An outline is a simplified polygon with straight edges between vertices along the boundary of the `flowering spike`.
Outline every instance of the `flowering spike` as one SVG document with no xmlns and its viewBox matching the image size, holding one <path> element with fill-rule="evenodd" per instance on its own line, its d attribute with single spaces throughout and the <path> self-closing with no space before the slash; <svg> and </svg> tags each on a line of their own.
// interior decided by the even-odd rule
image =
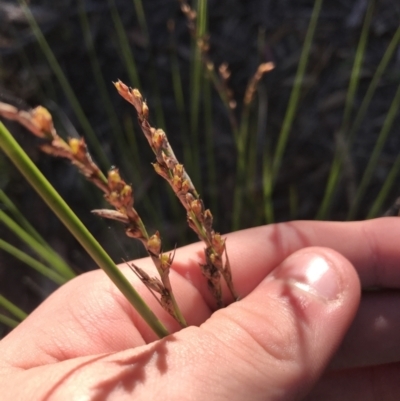
<svg viewBox="0 0 400 401">
<path fill-rule="evenodd" d="M 153 145 L 156 150 L 156 151 L 160 151 L 163 149 L 165 140 L 165 134 L 163 130 L 159 129 L 155 131 L 152 136 L 152 141 Z"/>
<path fill-rule="evenodd" d="M 171 264 L 171 259 L 169 255 L 165 254 L 161 254 L 159 257 L 160 262 L 160 266 L 163 271 L 165 271 L 169 269 Z"/>
<path fill-rule="evenodd" d="M 170 185 L 186 210 L 188 225 L 206 244 L 206 263 L 202 269 L 216 297 L 218 307 L 222 305 L 220 278 L 222 274 L 234 298 L 237 298 L 233 287 L 231 275 L 223 269 L 222 260 L 224 253 L 223 241 L 219 237 L 213 238 L 216 234 L 212 227 L 213 219 L 210 210 L 204 210 L 204 206 L 190 178 L 182 165 L 177 159 L 164 131 L 153 127 L 148 120 L 148 108 L 141 95 L 137 89 L 130 89 L 131 99 L 127 100 L 132 103 L 138 114 L 138 118 L 142 131 L 156 156 L 156 161 L 153 165 L 156 172 L 164 178 Z M 170 264 L 165 257 L 161 256 L 158 261 L 159 273 L 165 277 L 162 272 L 169 269 Z M 208 50 L 208 38 L 200 38 L 199 45 L 203 52 Z M 182 0 L 183 9 L 188 18 L 193 17 L 191 8 Z M 227 67 L 220 70 L 225 77 L 229 79 L 229 71 Z"/>
<path fill-rule="evenodd" d="M 158 174 L 164 178 L 165 179 L 169 179 L 168 171 L 165 171 L 165 168 L 160 165 L 161 164 L 157 163 L 158 162 L 152 164 L 157 174 Z"/>
<path fill-rule="evenodd" d="M 174 192 L 179 192 L 181 190 L 182 184 L 182 178 L 177 176 L 174 176 L 172 180 L 172 186 L 174 190 Z"/>
<path fill-rule="evenodd" d="M 146 102 L 143 102 L 142 107 L 142 114 L 144 119 L 148 119 L 149 115 L 149 109 Z"/>
<path fill-rule="evenodd" d="M 147 249 L 155 255 L 159 255 L 161 250 L 161 241 L 160 236 L 158 231 L 153 235 L 151 236 L 147 242 Z"/>
<path fill-rule="evenodd" d="M 195 215 L 199 220 L 203 220 L 203 212 L 204 208 L 203 203 L 201 200 L 197 199 L 190 203 L 190 207 L 193 212 Z"/>
<path fill-rule="evenodd" d="M 188 180 L 184 180 L 182 183 L 182 185 L 181 192 L 186 195 L 191 188 L 191 186 Z"/>
<path fill-rule="evenodd" d="M 120 188 L 122 183 L 123 186 L 124 184 L 119 173 L 119 169 L 115 168 L 112 168 L 108 173 L 108 184 L 111 191 L 116 190 L 118 191 Z"/>
<path fill-rule="evenodd" d="M 182 164 L 176 164 L 173 169 L 173 173 L 175 177 L 176 176 L 182 177 L 184 172 L 184 169 Z"/>
<path fill-rule="evenodd" d="M 75 158 L 80 161 L 84 161 L 88 160 L 87 146 L 83 138 L 78 139 L 76 138 L 70 138 L 68 142 L 69 145 L 72 153 Z"/>
<path fill-rule="evenodd" d="M 34 125 L 42 132 L 47 136 L 52 136 L 54 129 L 53 123 L 51 115 L 47 109 L 41 106 L 39 106 L 32 110 L 32 118 L 31 120 Z"/>
<path fill-rule="evenodd" d="M 122 205 L 123 205 L 127 208 L 132 208 L 133 206 L 133 198 L 132 193 L 133 195 L 132 187 L 129 185 L 125 184 L 120 193 L 120 198 Z"/>
<path fill-rule="evenodd" d="M 162 157 L 164 162 L 168 169 L 173 171 L 175 167 L 177 164 L 177 162 L 175 158 L 166 156 L 165 153 L 162 153 Z"/>
</svg>

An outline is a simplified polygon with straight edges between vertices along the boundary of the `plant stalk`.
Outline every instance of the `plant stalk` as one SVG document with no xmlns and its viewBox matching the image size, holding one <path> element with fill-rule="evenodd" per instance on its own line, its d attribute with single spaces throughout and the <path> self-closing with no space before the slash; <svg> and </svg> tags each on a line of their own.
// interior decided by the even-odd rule
<svg viewBox="0 0 400 401">
<path fill-rule="evenodd" d="M 101 246 L 79 219 L 26 154 L 3 124 L 0 121 L 0 146 L 18 169 L 51 209 L 69 230 L 93 259 L 97 265 L 101 267 L 143 318 L 160 338 L 170 334 L 144 301 Z"/>
</svg>

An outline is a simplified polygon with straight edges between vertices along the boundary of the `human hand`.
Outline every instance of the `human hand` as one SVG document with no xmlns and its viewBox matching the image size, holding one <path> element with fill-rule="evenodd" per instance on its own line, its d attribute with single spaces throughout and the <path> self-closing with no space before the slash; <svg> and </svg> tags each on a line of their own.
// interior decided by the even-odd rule
<svg viewBox="0 0 400 401">
<path fill-rule="evenodd" d="M 127 267 L 122 267 L 141 294 L 174 334 L 159 341 L 102 271 L 86 273 L 68 283 L 53 294 L 21 324 L 0 342 L 0 395 L 2 400 L 119 400 L 217 400 L 386 400 L 397 399 L 399 394 L 400 328 L 400 297 L 395 291 L 370 292 L 364 295 L 359 308 L 360 280 L 363 287 L 378 286 L 387 289 L 400 289 L 400 247 L 398 243 L 400 225 L 396 217 L 353 223 L 297 222 L 255 228 L 228 235 L 227 245 L 236 288 L 243 299 L 213 313 L 213 301 L 197 266 L 202 258 L 203 244 L 194 244 L 177 250 L 171 280 L 179 304 L 191 327 L 178 331 L 176 324 L 160 307 Z M 145 259 L 135 262 L 145 269 L 151 262 Z M 358 309 L 357 315 L 341 346 L 337 351 Z"/>
</svg>

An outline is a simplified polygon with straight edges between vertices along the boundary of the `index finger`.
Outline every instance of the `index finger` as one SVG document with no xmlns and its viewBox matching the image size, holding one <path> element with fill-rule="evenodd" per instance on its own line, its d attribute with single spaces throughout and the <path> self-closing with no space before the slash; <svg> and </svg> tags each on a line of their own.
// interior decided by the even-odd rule
<svg viewBox="0 0 400 401">
<path fill-rule="evenodd" d="M 387 217 L 372 220 L 356 222 L 340 222 L 296 221 L 252 228 L 227 235 L 227 249 L 233 272 L 233 280 L 241 298 L 246 296 L 259 284 L 262 279 L 291 254 L 302 248 L 313 246 L 327 247 L 335 250 L 340 253 L 352 263 L 356 269 L 363 287 L 400 288 L 400 219 L 393 217 Z M 175 258 L 174 269 L 195 284 L 209 304 L 214 304 L 211 298 L 197 265 L 203 262 L 202 248 L 201 244 L 193 244 L 180 249 Z M 227 294 L 225 301 L 229 302 L 230 298 Z"/>
</svg>

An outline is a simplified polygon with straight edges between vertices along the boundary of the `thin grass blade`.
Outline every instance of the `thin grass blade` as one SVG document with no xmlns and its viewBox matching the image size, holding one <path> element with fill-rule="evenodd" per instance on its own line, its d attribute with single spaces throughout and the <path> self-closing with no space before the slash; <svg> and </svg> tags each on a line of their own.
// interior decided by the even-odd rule
<svg viewBox="0 0 400 401">
<path fill-rule="evenodd" d="M 132 286 L 105 251 L 47 180 L 30 159 L 1 122 L 0 123 L 0 146 L 14 164 L 57 216 L 64 224 L 93 259 L 99 267 L 101 267 L 143 318 L 160 338 L 169 334 L 167 330 Z"/>
<path fill-rule="evenodd" d="M 5 213 L 4 211 L 0 210 L 0 221 L 26 244 L 40 257 L 47 262 L 50 266 L 67 280 L 74 278 L 75 274 L 71 268 L 62 260 L 60 256 L 50 249 L 39 242 L 27 232 Z"/>
<path fill-rule="evenodd" d="M 10 254 L 14 257 L 18 259 L 54 282 L 59 285 L 66 283 L 69 280 L 64 277 L 42 263 L 38 261 L 26 253 L 22 251 L 5 241 L 0 238 L 0 249 Z"/>
<path fill-rule="evenodd" d="M 0 314 L 0 323 L 1 323 L 7 326 L 12 329 L 13 329 L 18 326 L 19 322 L 18 321 L 7 316 L 3 314 Z"/>
<path fill-rule="evenodd" d="M 308 62 L 312 44 L 321 9 L 322 8 L 323 0 L 316 0 L 314 6 L 301 53 L 298 68 L 296 73 L 292 91 L 290 97 L 288 106 L 273 157 L 272 172 L 273 179 L 274 181 L 281 165 L 282 159 L 287 143 L 290 131 L 292 127 L 293 123 L 299 103 L 301 88 L 302 88 L 303 80 Z"/>
<path fill-rule="evenodd" d="M 371 0 L 368 6 L 356 52 L 352 70 L 351 72 L 350 81 L 346 97 L 344 112 L 341 127 L 339 131 L 339 135 L 347 140 L 347 145 L 348 147 L 349 133 L 349 127 L 350 119 L 356 93 L 360 79 L 360 74 L 363 61 L 372 19 L 375 1 Z M 326 219 L 331 207 L 336 189 L 340 179 L 343 165 L 343 157 L 341 147 L 337 147 L 332 164 L 325 191 L 322 201 L 316 216 L 317 221 Z"/>
<path fill-rule="evenodd" d="M 0 191 L 0 204 L 4 205 L 4 209 L 8 211 L 13 217 L 18 224 L 28 233 L 35 239 L 45 247 L 54 252 L 47 242 L 37 231 L 29 222 L 25 217 L 18 209 L 15 205 L 2 189 Z"/>
<path fill-rule="evenodd" d="M 348 214 L 347 219 L 353 219 L 360 203 L 373 176 L 381 154 L 383 146 L 384 146 L 387 140 L 388 136 L 399 113 L 400 107 L 400 85 L 399 85 L 384 122 L 365 170 L 360 183 L 357 189 L 353 203 Z"/>
<path fill-rule="evenodd" d="M 79 101 L 76 96 L 69 82 L 55 56 L 28 6 L 26 0 L 18 0 L 25 15 L 36 38 L 38 43 L 50 66 L 57 78 L 62 88 L 65 95 L 69 101 L 82 127 L 82 128 L 92 147 L 95 155 L 104 169 L 108 169 L 110 165 L 107 156 L 102 147 L 89 121 L 85 115 Z"/>
<path fill-rule="evenodd" d="M 14 304 L 6 298 L 4 296 L 0 295 L 0 306 L 7 310 L 9 312 L 20 321 L 24 320 L 27 316 L 27 314 L 21 309 Z"/>
</svg>

